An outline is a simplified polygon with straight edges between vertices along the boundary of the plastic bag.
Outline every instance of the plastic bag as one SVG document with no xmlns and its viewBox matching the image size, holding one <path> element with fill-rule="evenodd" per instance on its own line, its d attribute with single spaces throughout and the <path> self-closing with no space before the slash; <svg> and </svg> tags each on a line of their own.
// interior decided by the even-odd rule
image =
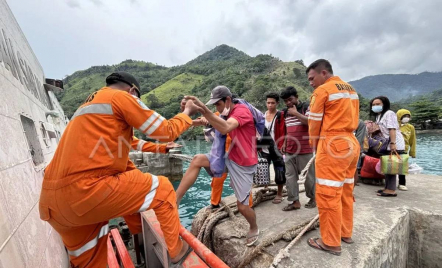
<svg viewBox="0 0 442 268">
<path fill-rule="evenodd" d="M 360 172 L 360 176 L 363 178 L 378 179 L 383 179 L 384 177 L 385 176 L 381 174 L 376 171 L 376 166 L 380 161 L 380 159 L 368 156 L 367 154 L 364 158 L 362 167 Z"/>
<path fill-rule="evenodd" d="M 423 170 L 423 168 L 418 165 L 419 164 L 412 162 L 414 163 L 410 163 L 408 171 L 409 174 L 420 174 Z"/>
</svg>

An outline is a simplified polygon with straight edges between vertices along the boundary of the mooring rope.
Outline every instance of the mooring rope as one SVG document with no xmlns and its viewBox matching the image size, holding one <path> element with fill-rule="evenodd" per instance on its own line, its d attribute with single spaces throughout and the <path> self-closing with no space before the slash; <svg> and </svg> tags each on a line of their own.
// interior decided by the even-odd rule
<svg viewBox="0 0 442 268">
<path fill-rule="evenodd" d="M 247 266 L 250 262 L 260 254 L 261 254 L 265 247 L 272 245 L 279 240 L 289 233 L 293 235 L 293 237 L 299 235 L 312 220 L 312 219 L 309 220 L 295 226 L 293 226 L 276 234 L 272 236 L 267 236 L 254 248 L 250 251 L 244 256 L 242 262 L 236 268 L 243 268 Z M 317 228 L 317 224 L 309 227 L 307 231 Z"/>
<path fill-rule="evenodd" d="M 316 155 L 314 155 L 309 161 L 305 167 L 301 172 L 299 176 L 298 183 L 299 184 L 304 184 L 308 173 L 308 171 L 310 167 L 314 162 Z"/>
<path fill-rule="evenodd" d="M 318 222 L 319 222 L 319 214 L 318 214 L 311 220 L 309 224 L 305 226 L 292 242 L 283 249 L 282 248 L 274 259 L 272 264 L 271 264 L 269 268 L 276 268 L 279 263 L 283 258 L 288 257 L 290 256 L 289 251 L 293 245 L 297 243 L 306 231 L 310 230 L 313 225 L 314 224 Z"/>
<path fill-rule="evenodd" d="M 227 204 L 221 201 L 220 206 L 217 210 L 213 211 L 208 208 L 195 216 L 194 221 L 192 224 L 192 230 L 197 238 L 211 250 L 213 251 L 212 238 L 212 230 L 219 221 L 228 217 L 233 221 L 234 226 L 236 223 L 236 218 L 235 214 L 239 212 L 235 201 L 234 202 Z M 319 226 L 318 215 L 316 215 L 313 219 L 298 225 L 289 228 L 275 235 L 269 237 L 265 237 L 255 248 L 247 253 L 238 267 L 239 268 L 243 268 L 251 262 L 266 247 L 273 244 L 277 241 L 281 239 L 290 241 L 294 237 L 296 237 L 285 249 L 281 250 L 275 258 L 272 264 L 276 263 L 274 267 L 285 257 L 287 256 L 289 250 L 302 236 L 306 232 Z M 277 189 L 273 188 L 263 188 L 254 193 L 253 198 L 253 207 L 255 207 L 262 202 L 274 199 L 276 197 Z M 315 154 L 309 161 L 305 167 L 301 172 L 299 176 L 298 184 L 304 184 L 310 167 L 314 162 Z M 194 158 L 192 156 L 177 154 L 172 154 L 168 157 L 180 159 L 186 161 L 190 161 Z M 285 189 L 282 196 L 288 196 Z M 306 190 L 301 188 L 299 192 L 303 192 Z"/>
</svg>

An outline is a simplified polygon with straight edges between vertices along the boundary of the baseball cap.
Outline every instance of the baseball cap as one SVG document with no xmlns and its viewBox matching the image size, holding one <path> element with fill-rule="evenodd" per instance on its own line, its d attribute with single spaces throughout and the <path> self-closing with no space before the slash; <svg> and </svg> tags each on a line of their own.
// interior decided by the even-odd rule
<svg viewBox="0 0 442 268">
<path fill-rule="evenodd" d="M 208 105 L 212 105 L 219 101 L 220 100 L 226 97 L 232 97 L 232 94 L 229 89 L 225 86 L 217 86 L 212 90 L 210 100 L 205 104 Z"/>
<path fill-rule="evenodd" d="M 128 85 L 133 87 L 137 90 L 138 94 L 138 97 L 140 97 L 140 87 L 139 83 L 136 78 L 132 75 L 128 73 L 123 71 L 118 71 L 120 72 L 115 72 L 110 75 L 106 78 L 106 82 L 109 86 L 110 85 L 116 82 L 122 82 L 128 84 Z"/>
</svg>

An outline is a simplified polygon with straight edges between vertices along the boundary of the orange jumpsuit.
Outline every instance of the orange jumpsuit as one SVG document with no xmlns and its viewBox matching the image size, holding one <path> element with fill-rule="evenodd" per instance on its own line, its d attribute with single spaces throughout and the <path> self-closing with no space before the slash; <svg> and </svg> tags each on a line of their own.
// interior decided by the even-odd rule
<svg viewBox="0 0 442 268">
<path fill-rule="evenodd" d="M 129 149 L 140 142 L 133 141 L 133 126 L 149 136 L 162 141 L 172 141 L 191 126 L 192 121 L 186 114 L 179 114 L 168 121 L 157 113 L 149 109 L 137 98 L 126 92 L 105 87 L 95 93 L 74 114 L 63 135 L 53 158 L 45 171 L 39 206 L 41 219 L 49 222 L 60 235 L 69 253 L 72 267 L 107 267 L 107 255 L 108 219 L 123 216 L 130 230 L 134 234 L 142 232 L 140 212 L 153 208 L 163 231 L 170 256 L 175 257 L 183 247 L 179 236 L 180 223 L 176 202 L 175 190 L 167 178 L 140 172 L 128 158 Z"/>
<path fill-rule="evenodd" d="M 349 84 L 335 76 L 330 78 L 322 85 L 315 89 L 312 95 L 310 105 L 310 113 L 308 118 L 310 142 L 311 146 L 316 148 L 316 198 L 319 214 L 321 238 L 327 246 L 341 246 L 341 237 L 351 237 L 353 226 L 353 184 L 360 148 L 359 144 L 353 133 L 358 126 L 359 110 L 359 101 L 357 93 Z"/>
<path fill-rule="evenodd" d="M 163 153 L 163 154 L 167 153 L 167 144 L 165 144 L 150 142 L 138 139 L 137 137 L 133 136 L 131 144 L 132 149 L 135 150 L 144 152 Z"/>
</svg>

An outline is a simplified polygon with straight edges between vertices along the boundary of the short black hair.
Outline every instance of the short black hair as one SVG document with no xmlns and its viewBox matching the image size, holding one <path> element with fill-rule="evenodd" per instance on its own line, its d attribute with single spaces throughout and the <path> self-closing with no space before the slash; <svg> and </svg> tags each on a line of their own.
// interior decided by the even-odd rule
<svg viewBox="0 0 442 268">
<path fill-rule="evenodd" d="M 309 65 L 306 70 L 306 74 L 308 74 L 311 69 L 313 69 L 317 71 L 317 72 L 323 70 L 323 69 L 327 70 L 330 74 L 333 74 L 333 71 L 332 66 L 328 60 L 322 59 L 318 59 Z"/>
<path fill-rule="evenodd" d="M 236 94 L 234 93 L 233 92 L 231 97 L 230 95 L 230 97 L 233 103 L 234 102 L 235 104 L 235 99 L 237 99 L 238 98 Z M 222 97 L 224 98 L 220 99 L 221 101 L 226 102 L 227 97 Z"/>
<path fill-rule="evenodd" d="M 296 89 L 296 88 L 292 87 L 294 86 L 290 86 L 286 88 L 280 93 L 280 97 L 283 99 L 287 99 L 292 96 L 296 97 L 296 98 L 298 97 L 298 93 Z"/>
<path fill-rule="evenodd" d="M 273 92 L 266 95 L 266 101 L 268 98 L 272 98 L 275 99 L 276 102 L 279 102 L 279 95 L 276 93 Z"/>
<path fill-rule="evenodd" d="M 378 96 L 370 100 L 370 105 L 369 107 L 370 111 L 370 116 L 375 117 L 378 115 L 372 111 L 373 101 L 377 99 L 381 100 L 383 104 L 383 109 L 381 113 L 381 119 L 385 113 L 386 112 L 389 110 L 390 110 L 390 103 L 389 99 L 385 96 Z"/>
</svg>

